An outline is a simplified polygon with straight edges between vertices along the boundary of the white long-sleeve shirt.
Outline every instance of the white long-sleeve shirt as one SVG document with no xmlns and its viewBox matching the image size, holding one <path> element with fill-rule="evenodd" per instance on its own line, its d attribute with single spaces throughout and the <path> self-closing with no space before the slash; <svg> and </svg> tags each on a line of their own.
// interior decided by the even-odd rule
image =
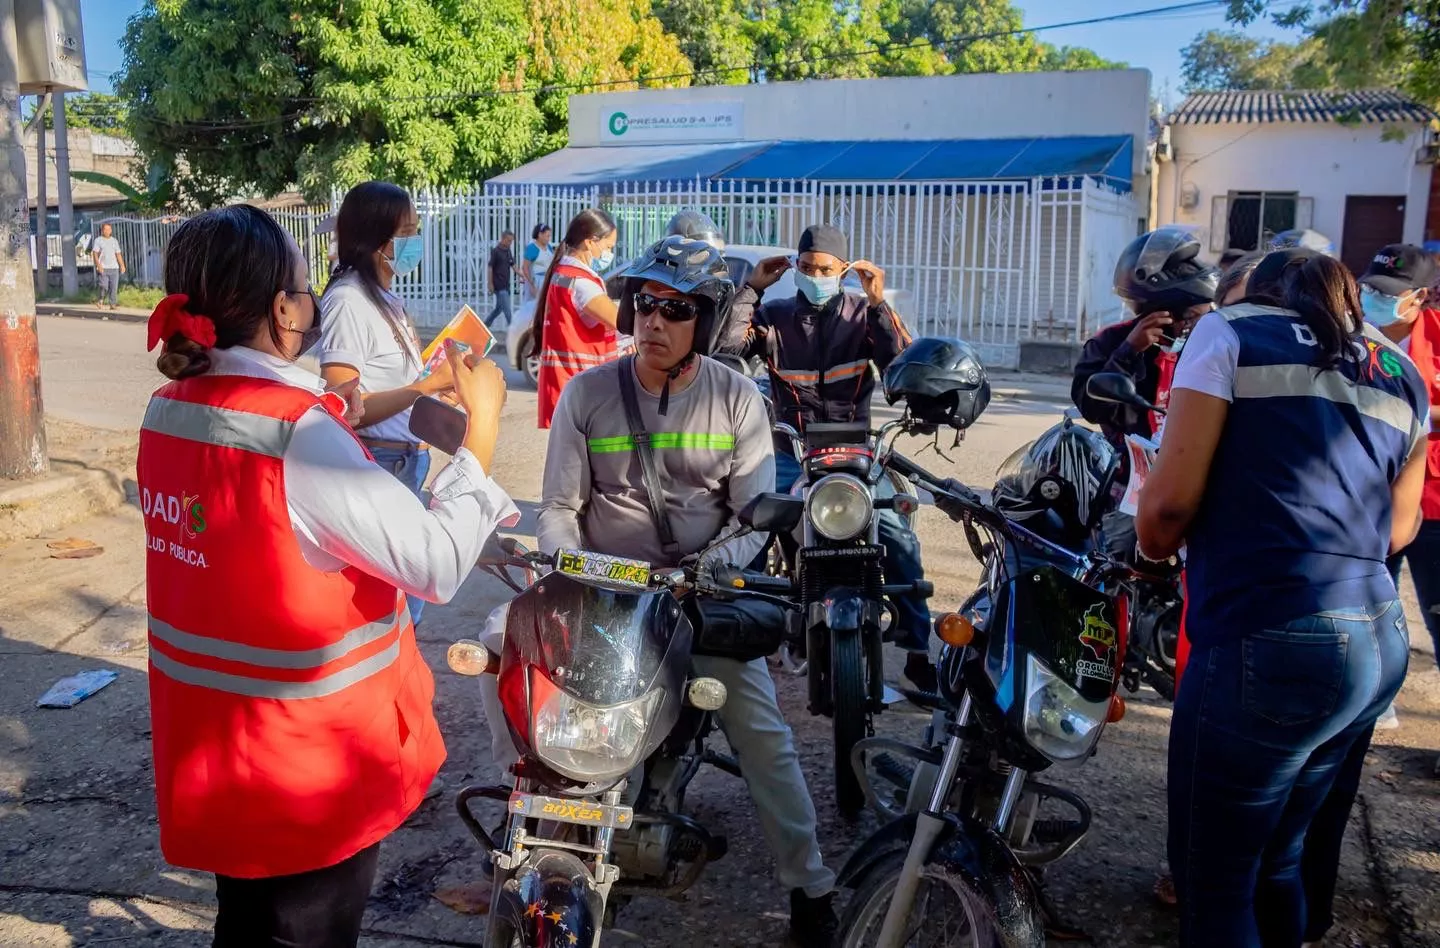
<svg viewBox="0 0 1440 948">
<path fill-rule="evenodd" d="M 513 526 L 519 519 L 518 509 L 472 454 L 462 448 L 432 482 L 432 502 L 429 510 L 400 482 L 369 459 L 343 422 L 319 406 L 299 419 L 283 459 L 288 514 L 305 560 L 318 569 L 335 572 L 350 565 L 427 601 L 444 602 L 452 598 L 478 559 L 484 542 L 499 526 Z M 211 350 L 211 373 L 277 380 L 318 394 L 324 392 L 324 380 L 302 367 L 257 350 L 237 347 Z"/>
</svg>

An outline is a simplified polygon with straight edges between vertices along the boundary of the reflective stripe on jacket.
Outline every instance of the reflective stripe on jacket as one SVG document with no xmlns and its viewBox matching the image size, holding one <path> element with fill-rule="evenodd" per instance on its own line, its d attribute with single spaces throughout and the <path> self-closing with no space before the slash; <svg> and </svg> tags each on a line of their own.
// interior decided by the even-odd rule
<svg viewBox="0 0 1440 948">
<path fill-rule="evenodd" d="M 586 370 L 617 358 L 616 332 L 597 320 L 590 326 L 574 304 L 570 288 L 576 280 L 590 280 L 604 289 L 604 282 L 590 270 L 557 263 L 547 291 L 538 382 L 538 427 L 549 429 L 561 392 L 570 379 Z"/>
<path fill-rule="evenodd" d="M 162 852 L 171 864 L 245 879 L 286 875 L 332 866 L 389 835 L 418 806 L 445 756 L 432 708 L 434 681 L 417 647 L 404 596 L 392 585 L 353 568 L 327 573 L 310 566 L 299 548 L 287 510 L 283 458 L 297 419 L 323 401 L 301 389 L 266 380 L 229 376 L 202 376 L 166 385 L 152 397 L 142 428 L 137 472 L 146 527 L 152 736 Z"/>
</svg>

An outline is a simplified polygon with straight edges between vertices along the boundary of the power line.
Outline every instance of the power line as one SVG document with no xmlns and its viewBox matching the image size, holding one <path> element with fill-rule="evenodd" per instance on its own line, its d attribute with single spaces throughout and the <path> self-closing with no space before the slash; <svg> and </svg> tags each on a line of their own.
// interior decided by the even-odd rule
<svg viewBox="0 0 1440 948">
<path fill-rule="evenodd" d="M 833 53 L 782 62 L 734 64 L 654 76 L 585 82 L 549 84 L 508 89 L 495 89 L 410 96 L 385 96 L 386 102 L 463 101 L 513 95 L 540 95 L 698 79 L 757 69 L 766 74 L 815 63 L 845 61 L 922 49 L 941 49 L 988 40 L 1034 34 L 1055 30 L 1207 11 L 1227 6 L 1229 0 L 1193 0 L 1159 7 L 1034 26 L 967 34 L 943 39 L 925 39 L 904 43 L 883 43 L 864 49 Z M 296 119 L 310 112 L 293 112 L 258 120 L 171 122 L 148 116 L 135 108 L 135 118 L 167 127 L 204 131 L 255 128 Z M 331 102 L 323 97 L 303 96 L 284 100 L 294 104 L 326 105 Z M 96 103 L 119 112 L 129 108 L 123 103 Z"/>
</svg>

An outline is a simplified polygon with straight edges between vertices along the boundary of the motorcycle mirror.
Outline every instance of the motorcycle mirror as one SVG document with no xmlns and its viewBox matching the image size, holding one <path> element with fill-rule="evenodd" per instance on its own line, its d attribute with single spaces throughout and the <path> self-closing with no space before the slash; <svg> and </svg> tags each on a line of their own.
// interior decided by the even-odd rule
<svg viewBox="0 0 1440 948">
<path fill-rule="evenodd" d="M 1132 379 L 1127 375 L 1120 373 L 1099 373 L 1090 377 L 1086 384 L 1086 395 L 1097 401 L 1127 405 L 1153 411 L 1156 407 L 1140 396 Z"/>
<path fill-rule="evenodd" d="M 448 666 L 458 674 L 474 677 L 488 673 L 496 673 L 499 669 L 499 656 L 492 652 L 482 644 L 473 640 L 460 639 L 448 647 L 446 657 Z"/>
<path fill-rule="evenodd" d="M 740 512 L 739 519 L 742 524 L 757 531 L 780 533 L 791 531 L 798 525 L 803 514 L 804 504 L 803 500 L 785 493 L 768 492 L 757 495 Z"/>
</svg>

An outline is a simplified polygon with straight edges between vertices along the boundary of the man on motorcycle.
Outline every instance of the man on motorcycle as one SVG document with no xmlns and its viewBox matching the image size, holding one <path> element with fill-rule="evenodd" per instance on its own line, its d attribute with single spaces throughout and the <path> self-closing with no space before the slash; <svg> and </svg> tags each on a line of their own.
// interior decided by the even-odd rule
<svg viewBox="0 0 1440 948">
<path fill-rule="evenodd" d="M 537 537 L 540 550 L 577 549 L 647 561 L 655 568 L 673 567 L 706 550 L 701 568 L 748 563 L 763 547 L 765 536 L 741 533 L 737 514 L 753 496 L 774 489 L 774 465 L 767 411 L 753 382 L 707 357 L 720 332 L 733 290 L 724 260 L 712 245 L 674 234 L 651 247 L 629 270 L 617 320 L 621 332 L 635 336 L 637 354 L 587 371 L 573 379 L 562 394 L 550 432 Z M 816 813 L 764 659 L 748 662 L 694 655 L 695 671 L 724 682 L 729 696 L 717 716 L 741 767 L 782 884 L 790 891 L 790 942 L 798 948 L 830 948 L 838 925 L 832 903 L 835 875 L 824 866 L 816 834 Z M 622 404 L 621 372 L 630 372 L 663 487 L 669 544 L 651 509 L 640 456 Z M 508 766 L 515 752 L 500 714 L 498 696 L 486 696 L 498 764 Z"/>
<path fill-rule="evenodd" d="M 849 261 L 847 239 L 837 227 L 813 224 L 801 236 L 797 257 L 777 256 L 761 261 L 733 301 L 729 330 L 721 349 L 748 358 L 760 356 L 767 362 L 776 417 L 802 431 L 812 422 L 868 422 L 875 381 L 870 368 L 872 361 L 882 372 L 912 340 L 899 316 L 884 299 L 884 271 L 866 260 Z M 909 652 L 904 675 L 922 691 L 933 692 L 938 685 L 928 650 L 931 620 L 926 598 L 918 595 L 897 597 L 897 642 Z M 909 584 L 924 578 L 918 539 L 894 510 L 880 512 L 880 539 L 885 548 L 884 567 L 888 583 Z M 787 441 L 776 452 L 776 489 L 787 492 L 801 475 L 800 465 Z M 793 267 L 798 294 L 791 298 L 762 301 L 764 292 Z M 858 274 L 865 295 L 846 294 L 841 287 L 842 276 L 852 269 Z"/>
</svg>

